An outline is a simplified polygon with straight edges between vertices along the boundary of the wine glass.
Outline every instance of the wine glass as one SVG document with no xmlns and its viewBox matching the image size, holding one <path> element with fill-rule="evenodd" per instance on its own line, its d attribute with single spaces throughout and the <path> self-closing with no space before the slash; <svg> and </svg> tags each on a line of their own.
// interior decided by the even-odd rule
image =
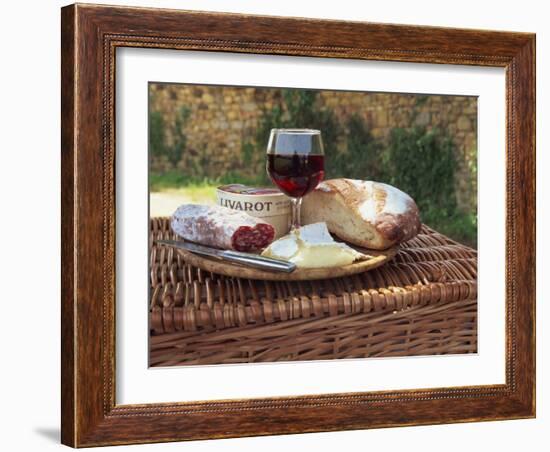
<svg viewBox="0 0 550 452">
<path fill-rule="evenodd" d="M 272 129 L 267 149 L 267 172 L 274 184 L 291 199 L 292 205 L 291 231 L 300 227 L 300 209 L 303 197 L 317 186 L 324 177 L 324 150 L 320 131 L 313 129 Z"/>
</svg>

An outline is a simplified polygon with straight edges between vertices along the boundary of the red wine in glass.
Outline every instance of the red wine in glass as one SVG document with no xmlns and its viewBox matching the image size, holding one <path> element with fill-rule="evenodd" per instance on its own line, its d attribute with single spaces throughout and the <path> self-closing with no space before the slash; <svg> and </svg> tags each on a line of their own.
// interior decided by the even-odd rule
<svg viewBox="0 0 550 452">
<path fill-rule="evenodd" d="M 292 155 L 276 154 L 269 154 L 267 162 L 267 170 L 270 177 L 283 193 L 290 197 L 296 198 L 304 196 L 316 187 L 320 181 L 324 179 L 324 155 L 301 155 L 296 153 Z"/>
<path fill-rule="evenodd" d="M 279 188 L 284 193 L 292 199 L 292 210 L 291 229 L 300 228 L 300 209 L 302 198 L 315 188 L 324 177 L 324 150 L 320 131 L 312 129 L 272 129 L 267 150 L 267 162 L 266 166 L 267 172 L 271 179 Z"/>
</svg>

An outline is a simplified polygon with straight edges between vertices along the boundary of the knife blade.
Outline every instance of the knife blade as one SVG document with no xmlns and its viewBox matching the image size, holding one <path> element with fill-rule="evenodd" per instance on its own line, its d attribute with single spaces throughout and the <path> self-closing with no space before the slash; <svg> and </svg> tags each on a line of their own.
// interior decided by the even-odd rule
<svg viewBox="0 0 550 452">
<path fill-rule="evenodd" d="M 177 248 L 184 249 L 193 253 L 222 260 L 256 268 L 263 270 L 284 272 L 289 273 L 296 269 L 296 265 L 291 262 L 265 257 L 259 255 L 230 250 L 222 250 L 194 243 L 175 240 L 156 240 L 156 243 Z"/>
</svg>

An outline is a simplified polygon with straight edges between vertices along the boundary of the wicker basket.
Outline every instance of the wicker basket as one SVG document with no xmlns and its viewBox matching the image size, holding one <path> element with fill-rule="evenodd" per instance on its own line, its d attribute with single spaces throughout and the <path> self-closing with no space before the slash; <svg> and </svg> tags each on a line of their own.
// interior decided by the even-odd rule
<svg viewBox="0 0 550 452">
<path fill-rule="evenodd" d="M 186 264 L 173 249 L 154 246 L 154 239 L 174 238 L 166 218 L 153 218 L 151 224 L 150 366 L 160 366 L 329 359 L 471 353 L 477 352 L 477 254 L 475 250 L 461 245 L 425 226 L 416 238 L 404 244 L 393 261 L 379 268 L 354 276 L 317 281 L 289 282 L 256 281 L 227 277 L 203 271 Z"/>
</svg>

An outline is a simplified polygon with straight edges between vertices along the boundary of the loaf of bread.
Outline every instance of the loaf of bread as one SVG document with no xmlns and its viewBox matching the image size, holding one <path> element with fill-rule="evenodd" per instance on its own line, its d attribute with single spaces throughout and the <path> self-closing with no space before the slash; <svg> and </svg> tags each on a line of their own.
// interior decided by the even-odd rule
<svg viewBox="0 0 550 452">
<path fill-rule="evenodd" d="M 386 249 L 396 244 L 410 239 L 417 235 L 420 229 L 419 211 L 413 199 L 407 194 L 392 186 L 379 182 L 345 179 L 331 179 L 322 182 L 311 193 L 304 197 L 301 216 L 303 224 L 326 222 L 328 228 L 331 233 L 348 242 L 362 247 L 374 249 Z"/>
</svg>

